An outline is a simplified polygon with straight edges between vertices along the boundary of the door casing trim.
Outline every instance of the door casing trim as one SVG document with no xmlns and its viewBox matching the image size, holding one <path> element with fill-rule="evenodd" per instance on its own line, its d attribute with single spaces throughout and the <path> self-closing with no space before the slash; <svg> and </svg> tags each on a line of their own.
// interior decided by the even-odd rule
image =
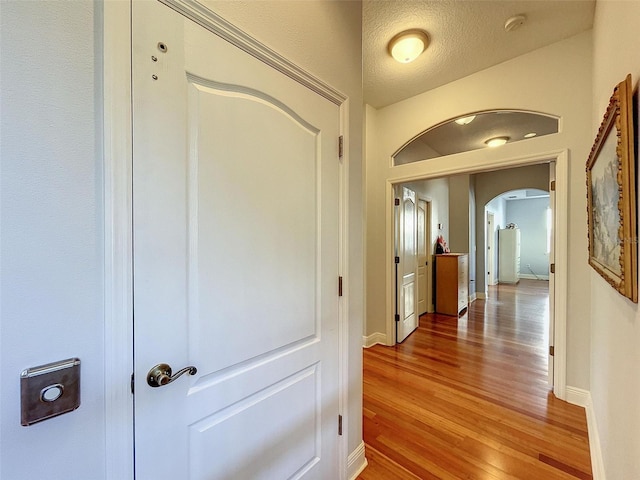
<svg viewBox="0 0 640 480">
<path fill-rule="evenodd" d="M 556 196 L 554 217 L 555 239 L 555 302 L 554 311 L 555 317 L 554 346 L 554 381 L 553 390 L 555 397 L 566 401 L 566 351 L 567 277 L 568 233 L 568 199 L 569 177 L 568 150 L 564 149 L 518 157 L 493 159 L 472 166 L 453 166 L 437 169 L 426 167 L 423 172 L 410 175 L 395 175 L 392 168 L 385 184 L 386 200 L 386 246 L 385 250 L 386 276 L 386 345 L 395 346 L 394 303 L 394 231 L 394 186 L 400 184 L 413 181 L 445 177 L 458 174 L 469 174 L 536 164 L 555 162 L 556 168 Z"/>
<path fill-rule="evenodd" d="M 105 253 L 104 274 L 104 290 L 105 382 L 105 478 L 134 479 L 133 415 L 133 397 L 129 379 L 133 371 L 133 261 L 132 218 L 132 134 L 131 83 L 131 2 L 109 1 L 103 3 L 103 73 L 104 103 L 103 107 L 104 145 L 103 157 L 104 161 L 104 249 Z"/>
</svg>

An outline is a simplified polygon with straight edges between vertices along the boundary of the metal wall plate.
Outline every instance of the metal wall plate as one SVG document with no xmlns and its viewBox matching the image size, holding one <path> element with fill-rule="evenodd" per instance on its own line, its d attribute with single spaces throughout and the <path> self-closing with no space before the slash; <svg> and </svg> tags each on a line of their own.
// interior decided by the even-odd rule
<svg viewBox="0 0 640 480">
<path fill-rule="evenodd" d="M 27 426 L 77 409 L 80 405 L 80 361 L 77 357 L 65 360 L 27 369 L 21 373 L 21 425 Z"/>
</svg>

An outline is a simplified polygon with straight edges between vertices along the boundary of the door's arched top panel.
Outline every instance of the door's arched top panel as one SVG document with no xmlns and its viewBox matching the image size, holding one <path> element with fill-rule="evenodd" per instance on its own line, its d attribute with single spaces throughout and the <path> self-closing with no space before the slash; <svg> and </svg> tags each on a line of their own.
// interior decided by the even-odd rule
<svg viewBox="0 0 640 480">
<path fill-rule="evenodd" d="M 227 84 L 204 78 L 198 76 L 187 72 L 187 77 L 188 81 L 196 86 L 196 88 L 205 89 L 211 94 L 248 100 L 264 105 L 277 111 L 313 134 L 319 133 L 319 129 L 309 123 L 288 106 L 282 102 L 266 93 L 241 85 L 237 85 Z"/>
<path fill-rule="evenodd" d="M 515 110 L 493 110 L 465 114 L 459 117 L 442 122 L 429 128 L 412 139 L 400 148 L 393 156 L 393 165 L 396 166 L 484 148 L 490 148 L 489 140 L 503 138 L 506 144 L 559 132 L 559 117 L 549 114 L 531 111 Z"/>
</svg>

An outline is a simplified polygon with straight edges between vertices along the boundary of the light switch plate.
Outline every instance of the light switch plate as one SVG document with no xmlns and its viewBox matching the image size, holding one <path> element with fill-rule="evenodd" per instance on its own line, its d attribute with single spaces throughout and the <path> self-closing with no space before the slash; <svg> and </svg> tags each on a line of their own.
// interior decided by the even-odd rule
<svg viewBox="0 0 640 480">
<path fill-rule="evenodd" d="M 27 369 L 21 373 L 21 425 L 27 426 L 77 409 L 80 405 L 80 361 L 77 357 L 65 360 Z"/>
</svg>

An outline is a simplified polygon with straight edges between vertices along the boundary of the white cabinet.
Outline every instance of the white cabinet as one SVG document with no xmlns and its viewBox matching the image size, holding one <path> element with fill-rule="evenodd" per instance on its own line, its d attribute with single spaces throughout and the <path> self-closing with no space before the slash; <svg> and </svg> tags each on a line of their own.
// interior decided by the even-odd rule
<svg viewBox="0 0 640 480">
<path fill-rule="evenodd" d="M 520 269 L 520 230 L 516 228 L 514 229 L 499 229 L 499 283 L 516 283 L 519 281 Z"/>
</svg>

